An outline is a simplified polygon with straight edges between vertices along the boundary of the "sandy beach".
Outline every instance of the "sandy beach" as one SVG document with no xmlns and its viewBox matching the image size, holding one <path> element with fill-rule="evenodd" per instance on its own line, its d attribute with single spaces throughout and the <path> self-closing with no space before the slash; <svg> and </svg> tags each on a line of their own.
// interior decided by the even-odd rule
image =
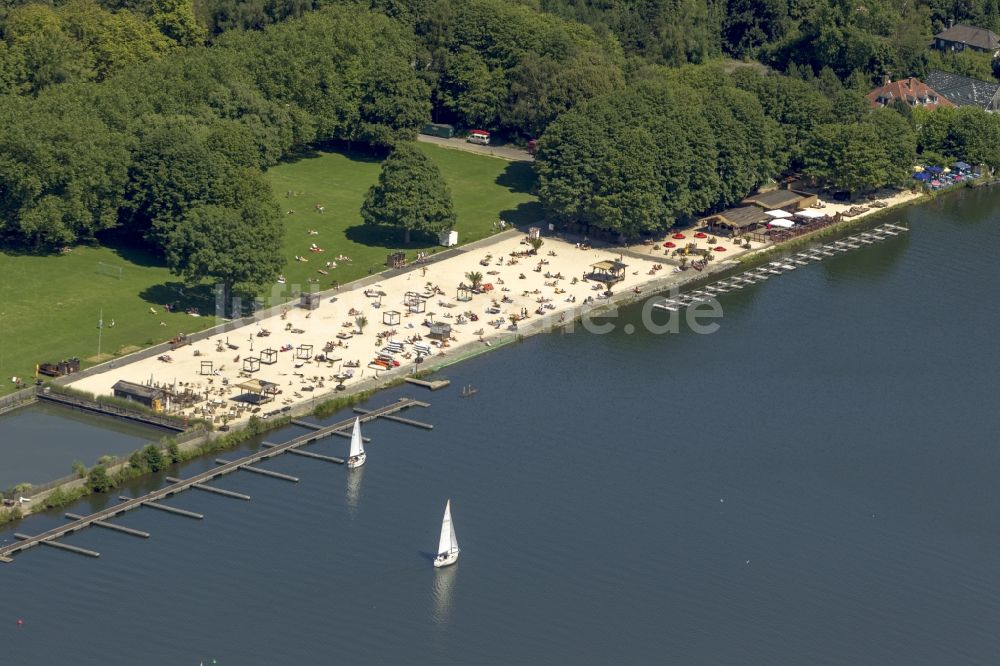
<svg viewBox="0 0 1000 666">
<path fill-rule="evenodd" d="M 461 249 L 449 257 L 412 266 L 405 272 L 320 293 L 320 306 L 312 310 L 290 305 L 248 324 L 160 355 L 130 362 L 126 357 L 68 385 L 99 395 L 109 395 L 118 380 L 169 387 L 175 393 L 190 391 L 196 403 L 171 413 L 236 425 L 254 415 L 263 416 L 358 389 L 373 382 L 438 365 L 449 356 L 459 357 L 514 335 L 544 330 L 611 301 L 650 295 L 734 266 L 739 257 L 767 249 L 769 244 L 754 243 L 749 251 L 725 237 L 711 238 L 692 229 L 682 231 L 683 239 L 674 239 L 674 229 L 659 242 L 625 247 L 588 247 L 550 234 L 542 236 L 544 243 L 533 256 L 525 234 L 513 230 Z M 704 271 L 676 269 L 680 260 L 665 243 L 681 247 L 694 243 L 714 256 Z M 610 299 L 603 284 L 584 278 L 601 261 L 620 261 L 626 265 L 620 282 L 613 285 Z M 269 402 L 254 403 L 253 391 L 239 385 L 256 380 L 267 382 L 274 394 Z M 480 293 L 459 292 L 471 271 L 483 274 Z M 450 324 L 450 339 L 443 341 L 431 338 L 431 323 Z M 920 196 L 906 190 L 884 200 L 888 208 Z M 825 213 L 833 214 L 851 206 L 825 201 Z M 263 350 L 272 350 L 273 363 L 258 363 L 246 359 L 266 359 Z M 368 324 L 359 332 L 356 318 L 364 317 Z M 852 220 L 885 209 L 873 208 Z"/>
</svg>

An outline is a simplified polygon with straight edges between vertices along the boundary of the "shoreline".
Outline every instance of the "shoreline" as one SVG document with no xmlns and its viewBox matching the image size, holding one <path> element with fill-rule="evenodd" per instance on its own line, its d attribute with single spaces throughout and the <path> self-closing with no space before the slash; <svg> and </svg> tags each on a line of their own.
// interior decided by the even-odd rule
<svg viewBox="0 0 1000 666">
<path fill-rule="evenodd" d="M 312 414 L 330 403 L 337 403 L 338 410 L 370 398 L 380 390 L 400 384 L 409 376 L 426 377 L 450 366 L 540 333 L 553 332 L 571 326 L 586 316 L 600 316 L 600 312 L 643 301 L 669 290 L 679 290 L 701 281 L 708 281 L 727 271 L 737 270 L 764 260 L 771 256 L 871 222 L 891 210 L 904 205 L 918 204 L 933 198 L 923 193 L 914 194 L 905 191 L 899 200 L 882 209 L 872 209 L 865 213 L 779 244 L 768 243 L 720 261 L 711 261 L 701 273 L 693 270 L 650 275 L 634 270 L 632 277 L 640 277 L 628 285 L 640 288 L 638 292 L 617 287 L 610 298 L 559 308 L 540 316 L 536 315 L 512 331 L 508 325 L 493 331 L 482 341 L 477 339 L 466 340 L 426 359 L 420 366 L 401 366 L 390 371 L 361 378 L 342 391 L 330 390 L 290 405 L 276 418 L 259 420 L 259 425 L 265 431 L 285 426 L 290 418 Z M 247 434 L 249 419 L 243 419 L 228 432 L 206 431 L 176 443 L 180 451 L 187 455 L 220 439 L 234 439 L 232 446 L 258 433 Z M 455 249 L 427 266 L 464 257 L 470 253 L 523 237 L 519 231 L 514 230 Z M 651 263 L 666 263 L 658 257 L 640 257 L 646 245 L 624 247 L 600 247 L 592 252 L 617 254 Z M 38 507 L 51 493 L 82 488 L 86 479 L 73 479 L 31 497 Z M 361 287 L 387 280 L 384 274 L 362 279 L 341 289 L 356 294 Z M 129 366 L 128 357 L 105 364 L 99 376 L 114 370 L 121 371 Z M 227 332 L 260 325 L 256 317 L 250 324 L 238 320 L 221 326 Z M 128 467 L 128 460 L 120 458 L 109 470 L 109 474 Z M 545 236 L 546 244 L 537 256 L 543 258 L 548 240 L 571 247 L 566 240 Z M 21 507 L 22 519 L 35 512 L 29 506 Z M 135 354 L 142 360 L 149 357 L 147 349 Z M 273 312 L 283 310 L 282 305 L 266 310 L 274 317 Z M 401 277 L 422 267 L 413 267 L 395 278 Z M 152 443 L 165 450 L 164 440 Z"/>
</svg>

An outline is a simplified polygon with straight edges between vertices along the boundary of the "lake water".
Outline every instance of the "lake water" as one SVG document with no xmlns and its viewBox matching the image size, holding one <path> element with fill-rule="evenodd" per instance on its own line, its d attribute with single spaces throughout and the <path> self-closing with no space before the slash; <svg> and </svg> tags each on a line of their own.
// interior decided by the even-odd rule
<svg viewBox="0 0 1000 666">
<path fill-rule="evenodd" d="M 71 465 L 75 460 L 91 467 L 100 456 L 127 454 L 170 433 L 170 431 L 45 403 L 38 403 L 0 417 L 0 489 L 24 482 L 40 484 L 72 473 Z"/>
<path fill-rule="evenodd" d="M 144 509 L 116 520 L 153 533 L 149 541 L 91 528 L 65 540 L 103 553 L 98 560 L 38 547 L 0 567 L 0 647 L 5 663 L 152 664 L 419 663 L 725 663 L 951 664 L 1000 662 L 1000 526 L 997 384 L 1000 283 L 993 258 L 1000 243 L 1000 192 L 980 190 L 950 196 L 885 217 L 909 222 L 913 232 L 720 297 L 726 315 L 715 335 L 625 333 L 623 323 L 638 323 L 638 308 L 623 311 L 616 334 L 542 335 L 447 369 L 452 387 L 432 394 L 412 386 L 383 392 L 372 405 L 406 394 L 433 403 L 408 415 L 436 424 L 431 433 L 387 421 L 371 424 L 368 465 L 357 471 L 289 454 L 263 466 L 302 477 L 298 484 L 238 472 L 215 483 L 254 496 L 248 503 L 189 490 L 169 503 L 207 514 L 201 522 Z M 450 496 L 462 552 L 458 565 L 440 572 L 431 568 L 444 502 Z M 31 534 L 64 520 L 58 515 L 32 517 L 17 529 Z M 332 438 L 313 445 L 314 451 L 344 455 L 348 440 Z M 460 399 L 460 386 L 472 382 L 481 392 Z M 302 431 L 291 428 L 267 437 L 276 441 Z M 104 500 L 91 498 L 76 511 L 98 508 Z M 199 460 L 182 471 L 188 475 L 211 463 Z"/>
</svg>

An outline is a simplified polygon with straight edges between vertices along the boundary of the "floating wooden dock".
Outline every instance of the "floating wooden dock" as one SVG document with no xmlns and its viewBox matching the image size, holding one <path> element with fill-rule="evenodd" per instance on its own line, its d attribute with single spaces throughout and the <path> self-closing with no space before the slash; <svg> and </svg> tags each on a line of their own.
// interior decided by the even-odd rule
<svg viewBox="0 0 1000 666">
<path fill-rule="evenodd" d="M 832 241 L 821 246 L 800 251 L 785 258 L 773 261 L 718 281 L 690 292 L 667 298 L 653 305 L 655 309 L 677 312 L 681 309 L 707 301 L 721 293 L 725 293 L 766 280 L 772 276 L 779 275 L 833 256 L 883 241 L 907 231 L 908 227 L 886 223 L 873 229 Z"/>
<path fill-rule="evenodd" d="M 299 449 L 289 449 L 288 453 L 326 461 L 338 464 L 343 464 L 347 461 L 341 458 L 333 456 L 325 455 Z M 267 442 L 263 442 L 262 447 L 274 447 L 279 445 Z"/>
<path fill-rule="evenodd" d="M 164 499 L 183 491 L 206 483 L 216 478 L 293 450 L 335 433 L 353 427 L 354 417 L 315 430 L 283 443 L 274 445 L 185 479 L 177 481 L 165 487 L 136 498 L 119 497 L 123 502 L 77 519 L 72 522 L 36 535 L 15 535 L 20 541 L 0 547 L 0 562 L 13 562 L 10 556 L 38 545 L 45 545 L 98 558 L 99 553 L 74 546 L 55 542 L 54 540 L 142 506 L 146 506 L 194 518 L 204 518 L 201 514 L 159 504 L 158 500 Z M 429 407 L 427 403 L 407 398 L 402 398 L 395 402 L 377 409 L 363 412 L 360 417 L 362 422 L 368 422 L 381 417 L 386 417 L 413 406 Z"/>
<path fill-rule="evenodd" d="M 192 488 L 240 500 L 251 501 L 251 496 L 243 493 L 217 488 L 203 484 L 192 484 Z M 181 481 L 181 479 L 167 476 L 166 481 L 170 483 L 176 483 Z"/>
<path fill-rule="evenodd" d="M 290 424 L 313 430 L 320 430 L 325 426 L 299 419 L 293 419 Z M 333 435 L 346 438 L 351 438 L 351 432 L 340 430 L 332 433 Z M 362 436 L 364 443 L 368 443 L 372 440 L 366 436 Z"/>
<path fill-rule="evenodd" d="M 49 541 L 43 541 L 42 544 L 51 547 L 87 556 L 96 558 L 100 556 L 99 552 L 59 542 Z M 23 543 L 32 539 L 34 537 L 18 533 L 14 533 L 15 538 L 22 540 Z"/>
<path fill-rule="evenodd" d="M 411 384 L 427 388 L 433 391 L 446 387 L 450 384 L 450 380 L 446 379 L 429 380 L 425 380 L 413 377 L 406 377 L 405 381 Z"/>
<path fill-rule="evenodd" d="M 433 429 L 433 424 L 431 424 L 403 417 L 400 417 L 388 414 L 382 414 L 381 418 L 404 424 L 413 426 L 429 430 Z M 372 414 L 372 412 L 356 407 L 353 409 L 357 413 L 368 416 Z"/>
<path fill-rule="evenodd" d="M 92 525 L 134 536 L 142 538 L 150 538 L 150 533 L 143 531 L 103 521 L 93 521 Z M 84 516 L 68 512 L 64 514 L 66 518 L 73 520 L 82 520 Z"/>
</svg>

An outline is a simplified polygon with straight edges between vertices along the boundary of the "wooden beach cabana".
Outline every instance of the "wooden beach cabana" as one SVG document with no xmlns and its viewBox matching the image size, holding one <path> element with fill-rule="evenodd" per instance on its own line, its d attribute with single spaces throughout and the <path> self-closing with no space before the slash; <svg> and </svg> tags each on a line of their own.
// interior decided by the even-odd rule
<svg viewBox="0 0 1000 666">
<path fill-rule="evenodd" d="M 604 260 L 591 265 L 591 271 L 586 275 L 587 279 L 601 282 L 609 286 L 618 282 L 624 280 L 627 265 L 617 260 Z"/>
</svg>

